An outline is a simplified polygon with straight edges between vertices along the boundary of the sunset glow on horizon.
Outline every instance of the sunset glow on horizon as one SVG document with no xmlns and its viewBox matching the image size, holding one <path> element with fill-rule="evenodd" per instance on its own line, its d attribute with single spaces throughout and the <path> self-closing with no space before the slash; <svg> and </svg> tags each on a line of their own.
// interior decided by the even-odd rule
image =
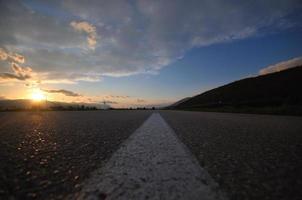
<svg viewBox="0 0 302 200">
<path fill-rule="evenodd" d="M 39 103 L 39 101 L 46 100 L 46 97 L 44 93 L 40 90 L 34 90 L 31 95 L 31 99 L 34 101 L 38 101 Z"/>
</svg>

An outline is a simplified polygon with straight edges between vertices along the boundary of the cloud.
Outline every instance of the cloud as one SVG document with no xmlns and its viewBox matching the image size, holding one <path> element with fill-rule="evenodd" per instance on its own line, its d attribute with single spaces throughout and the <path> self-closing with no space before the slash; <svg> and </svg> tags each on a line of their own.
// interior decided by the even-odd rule
<svg viewBox="0 0 302 200">
<path fill-rule="evenodd" d="M 1 48 L 0 49 L 0 60 L 7 60 L 8 56 L 6 52 Z"/>
<path fill-rule="evenodd" d="M 125 95 L 127 96 L 119 95 L 107 95 L 109 96 L 105 96 L 105 98 L 115 98 L 126 99 L 131 97 L 129 96 Z"/>
<path fill-rule="evenodd" d="M 6 73 L 8 72 L 1 73 L 0 78 L 3 81 L 18 80 L 22 81 L 30 79 L 31 83 L 26 83 L 26 85 L 35 85 L 43 83 L 55 84 L 62 83 L 73 84 L 79 81 L 93 82 L 97 82 L 101 80 L 101 75 L 96 73 L 88 73 L 84 71 L 76 73 L 68 73 L 68 67 L 66 72 L 57 72 L 59 68 L 54 68 L 52 71 L 44 72 L 38 69 L 41 67 L 36 67 L 37 71 L 33 71 L 32 67 L 24 67 L 18 66 L 20 65 L 14 62 L 22 63 L 21 64 L 25 62 L 25 57 L 17 53 L 9 53 L 0 47 L 0 60 L 5 62 L 11 65 L 11 69 L 12 69 L 14 73 Z M 50 60 L 53 60 L 52 64 L 57 64 L 56 60 L 60 59 L 60 55 L 56 53 L 51 53 L 49 57 L 46 57 L 39 54 L 34 54 L 40 62 L 35 63 L 42 66 L 47 67 L 47 63 L 44 59 L 46 58 Z M 26 53 L 30 56 L 33 55 L 29 52 Z M 63 56 L 62 59 L 66 59 L 66 56 Z M 40 50 L 43 54 L 44 50 Z M 48 50 L 44 52 L 49 52 Z M 42 60 L 39 59 L 42 58 Z M 57 65 L 60 66 L 60 64 Z"/>
<path fill-rule="evenodd" d="M 31 78 L 32 70 L 30 67 L 22 67 L 15 63 L 13 63 L 12 62 L 11 67 L 15 74 L 21 77 L 26 77 L 28 78 L 26 79 Z"/>
<path fill-rule="evenodd" d="M 22 67 L 15 63 L 11 63 L 11 68 L 13 72 L 14 73 L 9 73 L 3 72 L 5 73 L 0 73 L 0 81 L 18 80 L 23 81 L 30 79 L 32 76 L 32 69 L 29 67 Z"/>
<path fill-rule="evenodd" d="M 16 62 L 21 63 L 23 64 L 25 61 L 24 55 L 23 57 L 22 55 L 15 53 L 7 53 L 4 49 L 0 48 L 0 60 L 5 60 L 3 61 L 10 59 L 8 60 Z"/>
<path fill-rule="evenodd" d="M 259 71 L 259 75 L 263 75 L 267 74 L 282 71 L 291 68 L 299 66 L 302 66 L 302 57 L 297 57 L 289 60 L 280 62 L 273 65 L 271 65 L 262 69 Z"/>
<path fill-rule="evenodd" d="M 18 52 L 26 57 L 26 62 L 37 73 L 45 75 L 47 80 L 71 82 L 81 81 L 81 78 L 68 77 L 69 74 L 75 74 L 79 77 L 83 77 L 83 81 L 99 80 L 101 76 L 127 76 L 142 73 L 149 73 L 153 74 L 184 56 L 186 52 L 195 47 L 202 47 L 214 44 L 229 42 L 256 36 L 260 34 L 268 34 L 301 25 L 301 21 L 290 18 L 291 14 L 301 10 L 300 0 L 253 0 L 244 1 L 206 0 L 177 0 L 173 1 L 165 0 L 160 1 L 138 0 L 131 1 L 117 0 L 112 1 L 92 0 L 88 2 L 84 0 L 47 1 L 39 2 L 41 6 L 34 6 L 26 1 L 11 1 L 1 2 L 0 9 L 0 46 L 13 52 Z M 86 45 L 95 51 L 88 51 L 82 47 Z M 57 73 L 67 76 L 55 79 Z M 49 11 L 45 15 L 43 7 L 48 7 Z M 0 53 L 0 59 L 5 58 Z M 101 35 L 101 42 L 97 41 Z M 94 73 L 97 77 L 91 78 Z"/>
<path fill-rule="evenodd" d="M 137 99 L 137 102 L 140 103 L 145 103 L 147 101 L 143 99 Z"/>
<path fill-rule="evenodd" d="M 0 72 L 0 82 L 6 81 L 4 82 L 6 82 L 18 80 L 21 81 L 25 81 L 31 79 L 35 74 L 32 69 L 31 67 L 23 67 L 16 63 L 15 62 L 21 63 L 21 64 L 25 62 L 25 58 L 24 56 L 17 53 L 13 53 L 3 50 L 5 49 L 0 48 L 0 60 L 5 61 L 10 64 L 11 67 L 10 67 L 13 72 L 12 73 L 8 72 Z"/>
<path fill-rule="evenodd" d="M 25 60 L 24 56 L 23 56 L 19 54 L 16 53 L 12 55 L 9 55 L 10 58 L 16 62 L 21 63 L 23 64 L 25 61 Z"/>
<path fill-rule="evenodd" d="M 40 83 L 45 83 L 54 84 L 61 83 L 70 84 L 74 84 L 78 82 L 78 81 L 93 82 L 97 82 L 101 81 L 101 76 L 97 74 L 81 73 L 70 73 L 60 72 L 62 73 L 54 72 L 46 73 L 40 73 L 39 76 Z"/>
<path fill-rule="evenodd" d="M 50 93 L 57 93 L 62 94 L 66 96 L 74 97 L 78 97 L 83 96 L 79 94 L 68 90 L 61 89 L 57 90 L 52 89 L 48 90 L 50 89 L 41 89 L 45 92 Z"/>
<path fill-rule="evenodd" d="M 84 21 L 80 22 L 72 21 L 70 24 L 74 29 L 80 32 L 84 32 L 88 34 L 87 39 L 87 41 L 89 48 L 94 50 L 97 43 L 97 36 L 96 27 L 89 23 Z"/>
<path fill-rule="evenodd" d="M 7 80 L 12 80 L 16 79 L 17 80 L 21 80 L 23 81 L 27 79 L 26 77 L 21 77 L 17 75 L 10 73 L 3 72 L 5 73 L 0 73 L 0 81 Z"/>
<path fill-rule="evenodd" d="M 118 104 L 118 102 L 114 101 L 104 101 L 100 103 L 111 104 Z"/>
</svg>

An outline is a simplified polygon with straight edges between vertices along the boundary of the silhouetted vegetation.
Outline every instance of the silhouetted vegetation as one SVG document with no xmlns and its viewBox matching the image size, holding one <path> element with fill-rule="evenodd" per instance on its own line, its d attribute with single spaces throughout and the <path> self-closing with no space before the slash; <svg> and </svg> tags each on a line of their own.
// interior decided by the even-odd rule
<svg viewBox="0 0 302 200">
<path fill-rule="evenodd" d="M 86 106 L 83 105 L 79 106 L 66 106 L 68 107 L 60 106 L 55 106 L 49 108 L 52 110 L 66 110 L 77 111 L 92 110 L 96 110 L 98 109 L 94 106 Z"/>
<path fill-rule="evenodd" d="M 302 80 L 302 66 L 275 73 L 240 80 L 208 91 L 184 101 L 172 108 L 190 110 L 218 111 L 233 112 L 260 113 L 287 114 L 302 115 L 302 94 L 301 90 Z"/>
<path fill-rule="evenodd" d="M 79 111 L 94 110 L 98 110 L 97 106 L 87 104 L 85 105 L 81 104 L 53 102 L 45 102 L 47 101 L 41 102 L 32 102 L 31 100 L 25 99 L 22 99 L 18 100 L 1 100 L 0 103 L 0 111 Z"/>
</svg>

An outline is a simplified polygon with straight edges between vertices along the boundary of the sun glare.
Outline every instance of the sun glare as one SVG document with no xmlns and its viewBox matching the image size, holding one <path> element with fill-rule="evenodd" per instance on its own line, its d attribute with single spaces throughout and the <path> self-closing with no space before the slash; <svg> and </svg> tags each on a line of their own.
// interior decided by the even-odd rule
<svg viewBox="0 0 302 200">
<path fill-rule="evenodd" d="M 40 101 L 45 99 L 46 98 L 44 94 L 40 90 L 36 90 L 35 92 L 34 90 L 31 96 L 31 99 L 35 101 Z"/>
</svg>

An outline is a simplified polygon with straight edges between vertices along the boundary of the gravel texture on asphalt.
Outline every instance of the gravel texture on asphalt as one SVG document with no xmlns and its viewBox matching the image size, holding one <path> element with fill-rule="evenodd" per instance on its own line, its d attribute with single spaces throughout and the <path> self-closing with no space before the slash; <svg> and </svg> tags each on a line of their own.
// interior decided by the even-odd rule
<svg viewBox="0 0 302 200">
<path fill-rule="evenodd" d="M 220 185 L 230 199 L 238 200 L 249 199 L 273 200 L 280 199 L 299 200 L 302 196 L 302 117 L 260 115 L 240 114 L 195 112 L 175 111 L 162 111 L 161 114 L 168 123 L 175 131 L 179 137 L 188 147 L 197 158 L 200 163 Z"/>
<path fill-rule="evenodd" d="M 200 167 L 198 162 L 176 136 L 174 132 L 158 113 L 155 113 L 143 123 L 141 127 L 134 132 L 113 155 L 106 164 L 106 165 L 95 172 L 92 177 L 88 180 L 83 189 L 78 196 L 69 199 L 80 199 L 135 200 L 201 200 L 226 200 L 225 196 L 220 191 L 217 185 L 205 170 Z"/>
<path fill-rule="evenodd" d="M 42 199 L 61 199 L 72 193 L 79 191 L 82 186 L 81 182 L 87 178 L 91 172 L 103 165 L 104 163 L 127 137 L 128 138 L 147 118 L 152 113 L 148 111 L 68 111 L 64 112 L 0 112 L 0 199 L 29 199 L 33 198 Z"/>
</svg>

